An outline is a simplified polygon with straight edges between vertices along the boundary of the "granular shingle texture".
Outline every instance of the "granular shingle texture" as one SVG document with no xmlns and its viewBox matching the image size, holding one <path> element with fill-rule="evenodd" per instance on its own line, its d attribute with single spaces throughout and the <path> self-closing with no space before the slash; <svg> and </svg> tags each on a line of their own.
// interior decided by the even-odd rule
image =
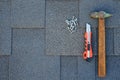
<svg viewBox="0 0 120 80">
<path fill-rule="evenodd" d="M 11 1 L 12 5 L 11 9 L 12 17 L 12 27 L 15 28 L 44 28 L 44 24 L 45 10 L 45 0 L 13 0 Z"/>
<path fill-rule="evenodd" d="M 11 31 L 10 18 L 10 1 L 0 1 L 0 55 L 10 55 L 11 53 Z"/>
<path fill-rule="evenodd" d="M 114 51 L 113 53 L 114 49 L 114 37 L 113 39 L 114 35 L 114 29 L 113 28 L 109 28 L 107 29 L 106 30 L 106 54 L 109 55 L 114 55 Z"/>
<path fill-rule="evenodd" d="M 61 56 L 61 80 L 78 80 L 78 57 L 76 56 Z"/>
<path fill-rule="evenodd" d="M 120 0 L 83 0 L 0 0 L 0 56 L 0 80 L 120 80 L 120 63 L 119 65 L 120 57 L 120 51 L 119 53 L 120 47 L 120 27 L 119 29 L 120 22 L 119 18 L 120 14 Z M 98 20 L 90 18 L 90 13 L 95 11 L 103 10 L 114 15 L 106 20 L 106 52 L 107 56 L 106 57 L 107 72 L 105 78 L 98 78 L 98 60 L 97 55 L 98 47 Z M 82 55 L 84 51 L 85 44 L 84 39 L 85 26 L 86 22 L 90 24 L 92 28 L 92 44 L 93 52 L 94 56 L 91 62 L 87 62 L 83 59 Z M 77 31 L 71 34 L 68 30 L 65 20 L 74 17 L 78 18 L 78 22 Z M 4 56 L 9 55 L 11 56 Z"/>
<path fill-rule="evenodd" d="M 83 52 L 82 49 L 84 49 L 80 46 L 83 46 L 83 38 L 80 38 L 84 35 L 83 34 L 84 29 L 79 29 L 79 25 L 77 30 L 78 31 L 72 34 L 67 30 L 67 24 L 65 22 L 66 19 L 72 18 L 72 16 L 78 17 L 78 0 L 68 0 L 70 1 L 66 0 L 47 0 L 46 3 L 46 54 L 49 55 L 77 55 L 75 54 L 80 55 L 81 52 Z M 80 43 L 79 44 L 79 45 L 76 44 Z"/>
<path fill-rule="evenodd" d="M 113 31 L 114 35 L 114 55 L 120 55 L 120 50 L 119 52 L 120 48 L 120 29 L 118 28 L 114 29 L 114 33 Z"/>
<path fill-rule="evenodd" d="M 9 80 L 9 56 L 0 56 L 0 80 Z"/>
<path fill-rule="evenodd" d="M 45 40 L 44 35 L 44 29 L 13 29 L 13 43 L 12 54 L 10 58 L 10 65 L 9 63 L 10 67 L 9 66 L 10 75 L 9 73 L 10 79 L 8 80 L 59 80 L 60 78 L 60 64 L 59 59 L 60 61 L 59 57 L 51 56 L 46 56 L 44 52 L 44 38 Z"/>
<path fill-rule="evenodd" d="M 78 80 L 89 80 L 87 79 L 91 80 L 95 80 L 95 58 L 93 58 L 91 62 L 87 62 L 82 58 L 84 57 L 79 57 L 78 60 Z"/>
<path fill-rule="evenodd" d="M 91 29 L 92 33 L 92 37 L 91 41 L 92 45 L 92 50 L 94 55 L 97 55 L 97 29 L 95 28 L 93 28 Z M 84 44 L 85 44 L 85 43 L 84 42 Z M 84 46 L 85 48 L 85 45 Z"/>
</svg>

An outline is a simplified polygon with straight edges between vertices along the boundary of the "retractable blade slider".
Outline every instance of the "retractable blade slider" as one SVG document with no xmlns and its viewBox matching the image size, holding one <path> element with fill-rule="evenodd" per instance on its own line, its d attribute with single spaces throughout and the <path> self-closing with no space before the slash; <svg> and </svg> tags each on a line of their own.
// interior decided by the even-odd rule
<svg viewBox="0 0 120 80">
<path fill-rule="evenodd" d="M 86 29 L 84 37 L 85 37 L 85 50 L 83 54 L 83 58 L 87 61 L 91 61 L 92 56 L 93 56 L 91 42 L 91 37 L 92 35 L 91 28 L 90 24 L 86 23 Z"/>
</svg>

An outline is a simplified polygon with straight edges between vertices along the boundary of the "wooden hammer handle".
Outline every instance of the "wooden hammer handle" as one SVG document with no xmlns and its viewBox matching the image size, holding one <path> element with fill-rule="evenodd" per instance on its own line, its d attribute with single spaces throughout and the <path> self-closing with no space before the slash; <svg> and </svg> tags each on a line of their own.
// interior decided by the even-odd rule
<svg viewBox="0 0 120 80">
<path fill-rule="evenodd" d="M 99 18 L 99 22 L 98 33 L 98 76 L 101 77 L 105 77 L 106 75 L 106 59 L 105 46 L 105 25 L 104 18 Z"/>
</svg>

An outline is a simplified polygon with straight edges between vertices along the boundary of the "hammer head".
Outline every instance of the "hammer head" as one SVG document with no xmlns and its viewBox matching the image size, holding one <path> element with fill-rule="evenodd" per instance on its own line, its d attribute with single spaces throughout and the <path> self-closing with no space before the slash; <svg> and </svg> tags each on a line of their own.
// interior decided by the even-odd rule
<svg viewBox="0 0 120 80">
<path fill-rule="evenodd" d="M 100 12 L 93 12 L 91 15 L 92 18 L 108 18 L 108 17 L 112 16 L 112 15 L 103 11 L 98 11 Z"/>
</svg>

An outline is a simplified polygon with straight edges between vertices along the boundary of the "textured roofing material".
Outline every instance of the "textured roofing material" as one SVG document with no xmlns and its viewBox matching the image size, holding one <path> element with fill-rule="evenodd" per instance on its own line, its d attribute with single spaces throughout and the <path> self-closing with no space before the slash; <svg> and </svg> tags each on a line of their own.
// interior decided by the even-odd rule
<svg viewBox="0 0 120 80">
<path fill-rule="evenodd" d="M 0 80 L 119 80 L 120 78 L 119 73 L 120 75 L 120 51 L 119 53 L 120 45 L 120 33 L 119 28 L 120 2 L 119 0 L 108 0 L 110 1 L 102 0 L 99 1 L 95 0 L 40 0 L 0 0 L 0 56 Z M 97 55 L 97 27 L 98 23 L 96 19 L 91 19 L 89 15 L 92 11 L 104 10 L 108 12 L 113 14 L 112 18 L 106 19 L 106 50 L 107 58 L 106 62 L 107 68 L 107 74 L 105 78 L 99 78 L 97 72 L 97 64 L 98 60 Z M 86 22 L 90 23 L 92 27 L 92 44 L 94 56 L 93 60 L 89 63 L 84 60 L 81 56 L 84 50 L 84 38 L 85 24 Z M 65 20 L 73 16 L 77 17 L 79 25 L 76 32 L 72 34 L 67 30 L 67 26 Z M 4 56 L 9 55 L 11 56 Z"/>
<path fill-rule="evenodd" d="M 10 17 L 10 1 L 5 1 L 7 0 L 3 1 L 4 0 L 0 1 L 0 55 L 10 55 L 11 53 L 11 31 L 10 20 L 11 22 Z"/>
<path fill-rule="evenodd" d="M 58 57 L 52 56 L 46 56 L 44 52 L 44 48 L 45 44 L 44 45 L 45 40 L 44 35 L 44 29 L 14 29 L 13 32 L 13 42 L 12 55 L 10 56 L 9 71 L 9 80 L 59 80 L 60 75 L 60 60 L 58 55 Z"/>
<path fill-rule="evenodd" d="M 45 0 L 11 0 L 11 4 L 12 4 L 11 6 L 12 24 L 11 24 L 13 28 L 44 28 L 44 24 L 45 18 L 44 20 L 45 16 Z"/>
</svg>

